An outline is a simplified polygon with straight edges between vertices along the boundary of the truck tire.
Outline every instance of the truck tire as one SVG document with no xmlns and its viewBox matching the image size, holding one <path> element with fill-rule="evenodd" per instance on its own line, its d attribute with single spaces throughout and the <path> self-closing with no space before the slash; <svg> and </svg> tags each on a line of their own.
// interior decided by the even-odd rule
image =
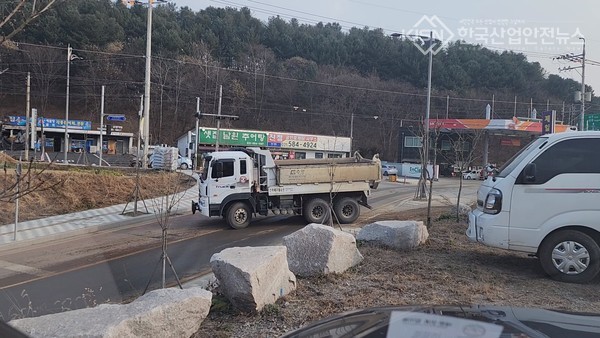
<svg viewBox="0 0 600 338">
<path fill-rule="evenodd" d="M 600 248 L 597 243 L 593 238 L 582 232 L 575 230 L 564 230 L 552 234 L 547 237 L 540 246 L 538 254 L 541 266 L 546 273 L 552 278 L 561 282 L 578 283 L 586 283 L 591 281 L 597 276 L 600 271 Z"/>
<path fill-rule="evenodd" d="M 246 228 L 249 224 L 251 220 L 252 215 L 250 209 L 246 203 L 241 202 L 237 202 L 232 204 L 227 210 L 226 217 L 227 222 L 232 228 L 237 229 L 241 229 Z"/>
<path fill-rule="evenodd" d="M 360 206 L 356 200 L 348 197 L 345 197 L 340 199 L 334 203 L 334 211 L 337 218 L 341 224 L 346 224 L 353 223 L 359 217 L 360 213 Z"/>
<path fill-rule="evenodd" d="M 303 214 L 305 219 L 308 223 L 312 223 L 323 224 L 329 221 L 330 215 L 330 210 L 329 205 L 324 199 L 320 198 L 311 198 L 304 206 Z"/>
<path fill-rule="evenodd" d="M 188 168 L 188 164 L 187 163 L 183 163 L 180 165 L 180 169 L 185 170 L 189 169 Z"/>
</svg>

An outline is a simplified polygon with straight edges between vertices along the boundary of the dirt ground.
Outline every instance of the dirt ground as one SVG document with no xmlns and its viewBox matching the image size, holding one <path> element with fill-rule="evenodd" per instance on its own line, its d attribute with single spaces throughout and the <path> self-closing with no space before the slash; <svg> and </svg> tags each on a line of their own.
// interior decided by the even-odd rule
<svg viewBox="0 0 600 338">
<path fill-rule="evenodd" d="M 347 311 L 371 307 L 394 305 L 497 305 L 554 309 L 600 313 L 600 287 L 597 283 L 581 285 L 556 282 L 548 278 L 539 267 L 537 259 L 521 254 L 487 247 L 469 242 L 464 234 L 467 221 L 458 222 L 448 215 L 448 207 L 434 208 L 435 220 L 429 230 L 430 237 L 426 244 L 412 251 L 394 251 L 375 247 L 363 246 L 358 247 L 364 258 L 361 264 L 340 275 L 333 275 L 317 278 L 298 278 L 296 291 L 286 296 L 256 315 L 239 313 L 216 290 L 210 313 L 194 337 L 276 337 L 314 321 Z M 371 220 L 425 220 L 425 209 L 409 211 L 383 213 Z"/>
<path fill-rule="evenodd" d="M 130 200 L 136 184 L 136 173 L 134 169 L 123 169 L 84 167 L 67 167 L 54 165 L 49 167 L 40 167 L 32 170 L 22 169 L 21 192 L 24 196 L 20 199 L 19 220 L 24 221 L 85 210 L 105 207 L 118 204 L 125 203 Z M 145 170 L 140 172 L 139 183 L 141 195 L 145 198 L 162 196 L 166 193 L 187 189 L 195 184 L 195 179 L 182 173 L 151 170 Z M 10 163 L 0 174 L 0 224 L 8 224 L 14 221 L 15 206 L 14 199 L 16 190 L 14 185 L 16 178 L 14 163 Z M 0 164 L 5 162 L 0 158 Z"/>
</svg>

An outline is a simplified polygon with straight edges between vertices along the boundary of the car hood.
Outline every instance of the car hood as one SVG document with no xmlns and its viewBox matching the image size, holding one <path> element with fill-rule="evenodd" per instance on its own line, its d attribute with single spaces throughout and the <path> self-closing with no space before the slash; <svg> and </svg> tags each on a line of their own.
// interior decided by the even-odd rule
<svg viewBox="0 0 600 338">
<path fill-rule="evenodd" d="M 478 306 L 414 306 L 374 308 L 344 313 L 308 325 L 284 336 L 289 338 L 316 337 L 412 337 L 414 333 L 419 333 L 423 336 L 454 337 L 458 336 L 487 338 L 492 337 L 579 337 L 583 338 L 600 337 L 600 315 L 596 314 L 564 312 L 544 309 L 490 306 Z"/>
</svg>

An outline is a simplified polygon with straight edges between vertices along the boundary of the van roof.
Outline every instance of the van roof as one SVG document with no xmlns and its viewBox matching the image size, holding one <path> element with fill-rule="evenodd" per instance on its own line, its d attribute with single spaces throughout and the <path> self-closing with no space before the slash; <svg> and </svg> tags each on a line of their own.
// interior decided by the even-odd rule
<svg viewBox="0 0 600 338">
<path fill-rule="evenodd" d="M 565 139 L 577 138 L 581 138 L 594 137 L 592 138 L 600 137 L 600 131 L 569 131 L 567 132 L 557 133 L 546 135 L 541 136 L 543 137 L 547 137 L 549 141 L 555 141 Z"/>
</svg>

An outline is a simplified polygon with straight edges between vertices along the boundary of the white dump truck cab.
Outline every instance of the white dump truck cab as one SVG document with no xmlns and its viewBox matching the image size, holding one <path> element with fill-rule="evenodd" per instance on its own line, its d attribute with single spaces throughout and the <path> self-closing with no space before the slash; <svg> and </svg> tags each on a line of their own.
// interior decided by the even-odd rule
<svg viewBox="0 0 600 338">
<path fill-rule="evenodd" d="M 545 272 L 555 279 L 567 282 L 587 282 L 592 280 L 600 271 L 600 132 L 568 132 L 542 136 L 534 140 L 511 159 L 494 176 L 486 178 L 478 190 L 477 207 L 469 215 L 469 225 L 466 233 L 470 240 L 490 246 L 529 253 L 538 257 Z"/>
<path fill-rule="evenodd" d="M 371 188 L 376 188 L 382 177 L 379 159 L 367 160 L 361 158 L 294 160 L 275 161 L 268 150 L 257 148 L 239 148 L 228 151 L 216 152 L 205 155 L 199 186 L 199 202 L 192 202 L 192 211 L 200 210 L 201 215 L 223 217 L 232 228 L 239 229 L 247 226 L 255 214 L 266 216 L 270 213 L 277 215 L 303 215 L 309 223 L 322 223 L 328 221 L 332 211 L 341 223 L 350 223 L 356 220 L 360 214 L 360 205 L 368 207 L 367 200 Z"/>
</svg>

